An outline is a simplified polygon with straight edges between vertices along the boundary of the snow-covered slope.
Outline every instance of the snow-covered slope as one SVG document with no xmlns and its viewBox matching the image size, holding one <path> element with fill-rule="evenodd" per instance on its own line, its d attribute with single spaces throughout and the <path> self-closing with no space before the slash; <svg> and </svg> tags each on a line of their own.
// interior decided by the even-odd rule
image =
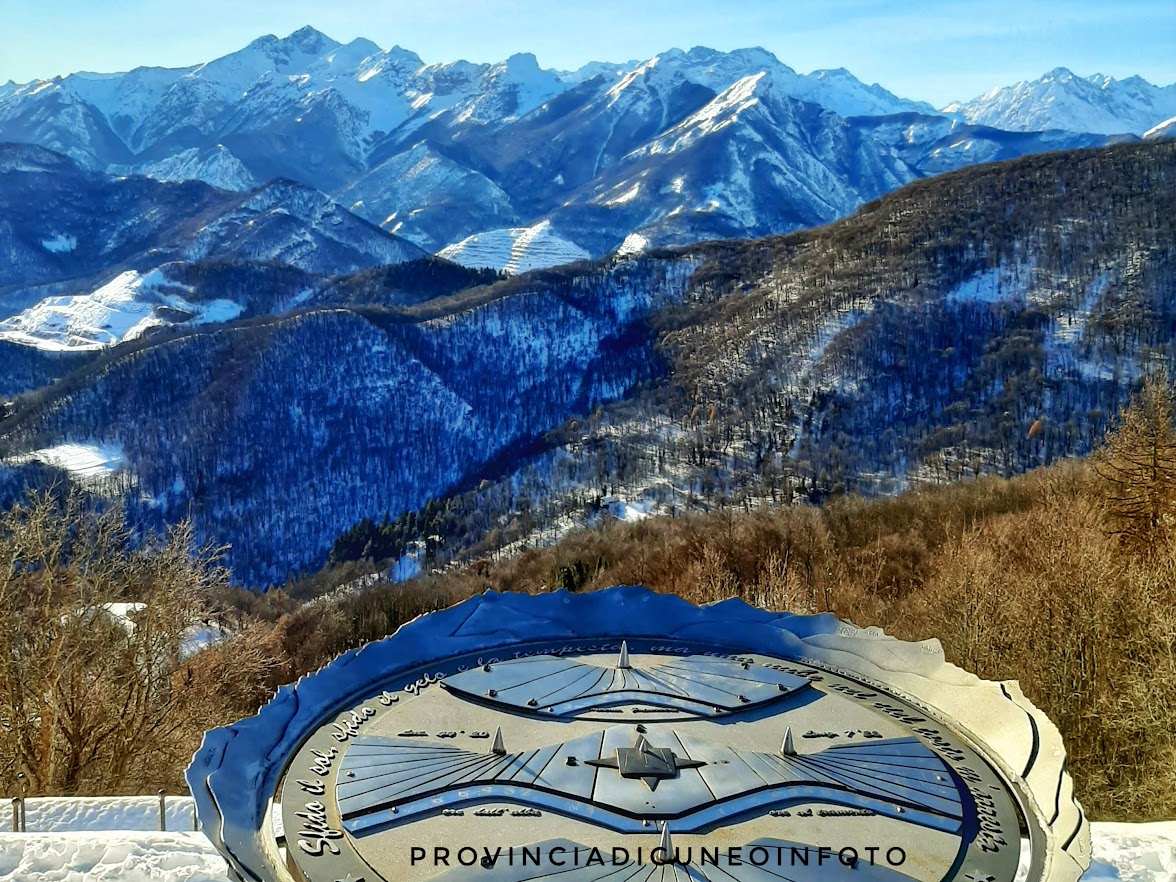
<svg viewBox="0 0 1176 882">
<path fill-rule="evenodd" d="M 97 349 L 139 337 L 153 327 L 179 323 L 200 323 L 229 321 L 241 314 L 243 308 L 235 302 L 221 299 L 195 304 L 181 297 L 184 288 L 167 279 L 164 273 L 157 269 L 146 273 L 129 270 L 121 273 L 109 283 L 88 294 L 49 297 L 16 315 L 0 322 L 0 338 L 46 350 L 82 350 Z"/>
<path fill-rule="evenodd" d="M 439 256 L 472 268 L 490 268 L 513 274 L 554 266 L 588 258 L 589 252 L 554 233 L 548 220 L 530 227 L 494 230 L 473 235 L 438 252 Z"/>
<path fill-rule="evenodd" d="M 487 222 L 499 226 L 518 223 L 519 219 L 506 192 L 482 173 L 467 167 L 441 153 L 428 143 L 422 142 L 383 161 L 338 194 L 340 203 L 392 233 L 401 236 L 431 251 L 486 229 Z"/>
<path fill-rule="evenodd" d="M 122 448 L 115 444 L 87 444 L 67 442 L 6 459 L 5 464 L 16 465 L 32 461 L 38 461 L 65 471 L 78 483 L 91 489 L 98 489 L 112 476 L 124 468 L 125 462 Z"/>
<path fill-rule="evenodd" d="M 1140 135 L 1176 114 L 1176 84 L 1162 87 L 1156 86 L 1136 76 L 1121 80 L 1099 74 L 1081 78 L 1065 68 L 1055 68 L 1035 81 L 1023 81 L 1012 86 L 998 87 L 970 101 L 951 104 L 943 111 L 968 121 L 1013 131 L 1039 131 L 1048 129 L 1109 134 L 1132 133 Z"/>
<path fill-rule="evenodd" d="M 107 170 L 112 174 L 120 175 L 139 174 L 162 181 L 199 180 L 221 189 L 236 191 L 245 191 L 253 188 L 259 183 L 238 159 L 221 144 L 206 151 L 193 147 L 157 161 L 126 165 L 113 165 Z"/>
<path fill-rule="evenodd" d="M 1149 139 L 1165 137 L 1176 137 L 1176 117 L 1164 121 L 1145 132 L 1143 136 L 1145 139 Z"/>
</svg>

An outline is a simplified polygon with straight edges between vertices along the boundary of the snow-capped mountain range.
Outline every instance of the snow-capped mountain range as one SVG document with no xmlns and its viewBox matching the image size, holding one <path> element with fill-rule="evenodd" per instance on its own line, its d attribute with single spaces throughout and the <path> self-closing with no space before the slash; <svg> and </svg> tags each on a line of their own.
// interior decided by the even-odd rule
<svg viewBox="0 0 1176 882">
<path fill-rule="evenodd" d="M 176 181 L 194 179 L 241 192 L 281 176 L 321 191 L 357 215 L 431 252 L 510 271 L 583 255 L 600 256 L 620 246 L 680 244 L 710 238 L 758 236 L 826 223 L 911 180 L 975 163 L 1132 137 L 1176 115 L 1167 104 L 1169 92 L 1136 80 L 1093 82 L 1053 78 L 1047 96 L 1018 86 L 1015 100 L 1000 92 L 942 111 L 861 82 L 843 68 L 799 74 L 762 49 L 668 51 L 645 61 L 616 64 L 594 62 L 570 73 L 542 69 L 533 55 L 519 54 L 497 64 L 429 63 L 400 46 L 385 50 L 364 39 L 341 44 L 308 26 L 282 39 L 266 35 L 233 54 L 185 69 L 139 68 L 123 74 L 82 73 L 0 89 L 0 141 L 32 143 L 63 153 L 90 170 Z"/>
<path fill-rule="evenodd" d="M 970 101 L 954 103 L 944 108 L 944 112 L 974 123 L 1015 131 L 1033 131 L 1053 128 L 1104 134 L 1131 134 L 1142 135 L 1176 116 L 1176 85 L 1156 86 L 1137 76 L 1120 80 L 1097 73 L 1088 77 L 1081 77 L 1064 68 L 1055 68 L 1035 81 L 1023 81 L 1011 86 L 996 88 Z"/>
</svg>

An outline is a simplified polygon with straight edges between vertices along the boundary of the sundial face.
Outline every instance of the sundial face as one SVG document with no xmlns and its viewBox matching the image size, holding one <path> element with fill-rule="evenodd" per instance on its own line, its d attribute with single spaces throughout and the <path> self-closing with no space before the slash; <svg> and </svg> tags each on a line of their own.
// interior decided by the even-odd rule
<svg viewBox="0 0 1176 882">
<path fill-rule="evenodd" d="M 273 715 L 287 727 L 275 750 L 252 750 L 268 764 L 273 823 L 260 810 L 252 837 L 240 835 L 225 811 L 239 776 L 198 775 L 217 804 L 210 811 L 193 781 L 206 830 L 209 811 L 226 816 L 221 844 L 243 877 L 324 882 L 340 880 L 484 880 L 488 882 L 631 880 L 835 880 L 1009 882 L 1022 878 L 1076 879 L 1081 870 L 1086 824 L 1073 809 L 1063 768 L 1057 770 L 1055 820 L 1077 821 L 1068 843 L 1050 835 L 1033 788 L 985 743 L 906 691 L 878 680 L 874 665 L 844 666 L 851 653 L 816 646 L 857 640 L 887 649 L 917 646 L 850 629 L 828 617 L 786 617 L 795 629 L 765 653 L 762 628 L 748 623 L 742 640 L 730 627 L 713 635 L 691 626 L 688 637 L 650 636 L 643 620 L 625 635 L 623 618 L 602 635 L 503 640 L 494 646 L 439 655 L 424 664 L 360 671 L 358 659 L 342 660 L 354 691 L 332 706 L 305 680 L 294 714 Z M 1054 762 L 1047 721 L 1041 725 L 1005 695 L 1015 711 L 1000 722 L 1023 727 L 1030 741 L 1013 759 L 1033 775 L 1044 745 Z M 683 602 L 616 588 L 615 604 Z M 597 613 L 610 599 L 603 593 L 564 600 Z M 225 755 L 246 746 L 238 736 L 205 766 L 228 772 Z M 305 720 L 295 743 L 289 731 L 301 713 Z M 305 699 L 321 703 L 316 717 Z"/>
</svg>

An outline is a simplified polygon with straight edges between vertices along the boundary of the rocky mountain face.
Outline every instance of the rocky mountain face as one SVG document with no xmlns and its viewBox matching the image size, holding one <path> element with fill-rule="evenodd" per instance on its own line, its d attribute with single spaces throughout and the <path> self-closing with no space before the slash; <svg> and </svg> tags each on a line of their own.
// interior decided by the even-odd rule
<svg viewBox="0 0 1176 882">
<path fill-rule="evenodd" d="M 1048 118 L 1048 127 L 1015 120 L 995 128 L 986 114 L 960 109 L 954 118 L 859 81 L 842 68 L 800 75 L 762 49 L 668 51 L 647 61 L 624 65 L 594 63 L 572 73 L 543 70 L 532 55 L 517 55 L 497 64 L 428 64 L 401 47 L 384 50 L 363 39 L 344 45 L 306 27 L 284 39 L 264 37 L 238 52 L 188 69 L 139 68 L 123 75 L 81 74 L 0 89 L 0 140 L 37 144 L 65 154 L 90 171 L 147 175 L 163 181 L 199 179 L 225 189 L 248 190 L 279 176 L 319 190 L 361 217 L 433 253 L 444 250 L 459 261 L 513 271 L 578 256 L 727 237 L 763 236 L 830 222 L 907 182 L 977 162 L 1109 142 L 1108 132 L 1136 131 L 1137 126 L 1074 125 L 1074 119 Z M 1023 128 L 1069 130 L 1020 134 Z"/>
<path fill-rule="evenodd" d="M 1054 153 L 968 169 L 913 183 L 829 227 L 782 237 L 633 252 L 499 281 L 437 261 L 409 262 L 322 281 L 289 312 L 257 304 L 252 318 L 168 328 L 102 350 L 67 377 L 12 402 L 0 427 L 0 454 L 14 464 L 74 442 L 120 452 L 117 487 L 148 524 L 192 514 L 204 539 L 231 545 L 229 561 L 239 582 L 260 586 L 323 563 L 337 536 L 353 525 L 403 519 L 470 554 L 562 528 L 614 504 L 639 513 L 823 496 L 849 489 L 870 492 L 990 470 L 1009 473 L 1091 449 L 1142 370 L 1176 355 L 1176 249 L 1171 208 L 1176 197 L 1176 145 L 1162 140 L 1095 150 Z M 253 289 L 240 265 L 194 264 L 176 280 L 191 286 L 215 278 L 210 290 Z M 291 265 L 273 277 L 279 290 L 301 290 L 303 270 Z"/>
</svg>

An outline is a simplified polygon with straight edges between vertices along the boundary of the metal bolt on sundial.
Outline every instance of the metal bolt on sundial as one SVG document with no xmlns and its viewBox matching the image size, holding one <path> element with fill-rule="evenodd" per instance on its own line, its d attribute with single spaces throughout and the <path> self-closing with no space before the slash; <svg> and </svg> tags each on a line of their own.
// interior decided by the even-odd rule
<svg viewBox="0 0 1176 882">
<path fill-rule="evenodd" d="M 239 878 L 253 882 L 535 882 L 556 877 L 572 882 L 682 878 L 747 882 L 776 877 L 811 882 L 1014 882 L 1023 856 L 1030 870 L 1024 882 L 1076 882 L 1089 861 L 1089 827 L 1074 800 L 1058 731 L 1014 686 L 981 682 L 911 644 L 846 626 L 829 616 L 804 617 L 756 609 L 734 601 L 704 608 L 639 588 L 617 588 L 586 594 L 487 594 L 415 621 L 285 689 L 257 716 L 209 733 L 187 772 L 202 824 Z M 272 803 L 286 832 L 279 841 L 268 819 Z M 641 662 L 634 668 L 627 640 L 641 641 Z M 878 851 L 836 856 L 867 843 Z M 806 753 L 797 753 L 795 733 L 804 734 Z M 806 853 L 812 865 L 788 863 Z M 822 847 L 835 857 L 816 862 Z"/>
</svg>

